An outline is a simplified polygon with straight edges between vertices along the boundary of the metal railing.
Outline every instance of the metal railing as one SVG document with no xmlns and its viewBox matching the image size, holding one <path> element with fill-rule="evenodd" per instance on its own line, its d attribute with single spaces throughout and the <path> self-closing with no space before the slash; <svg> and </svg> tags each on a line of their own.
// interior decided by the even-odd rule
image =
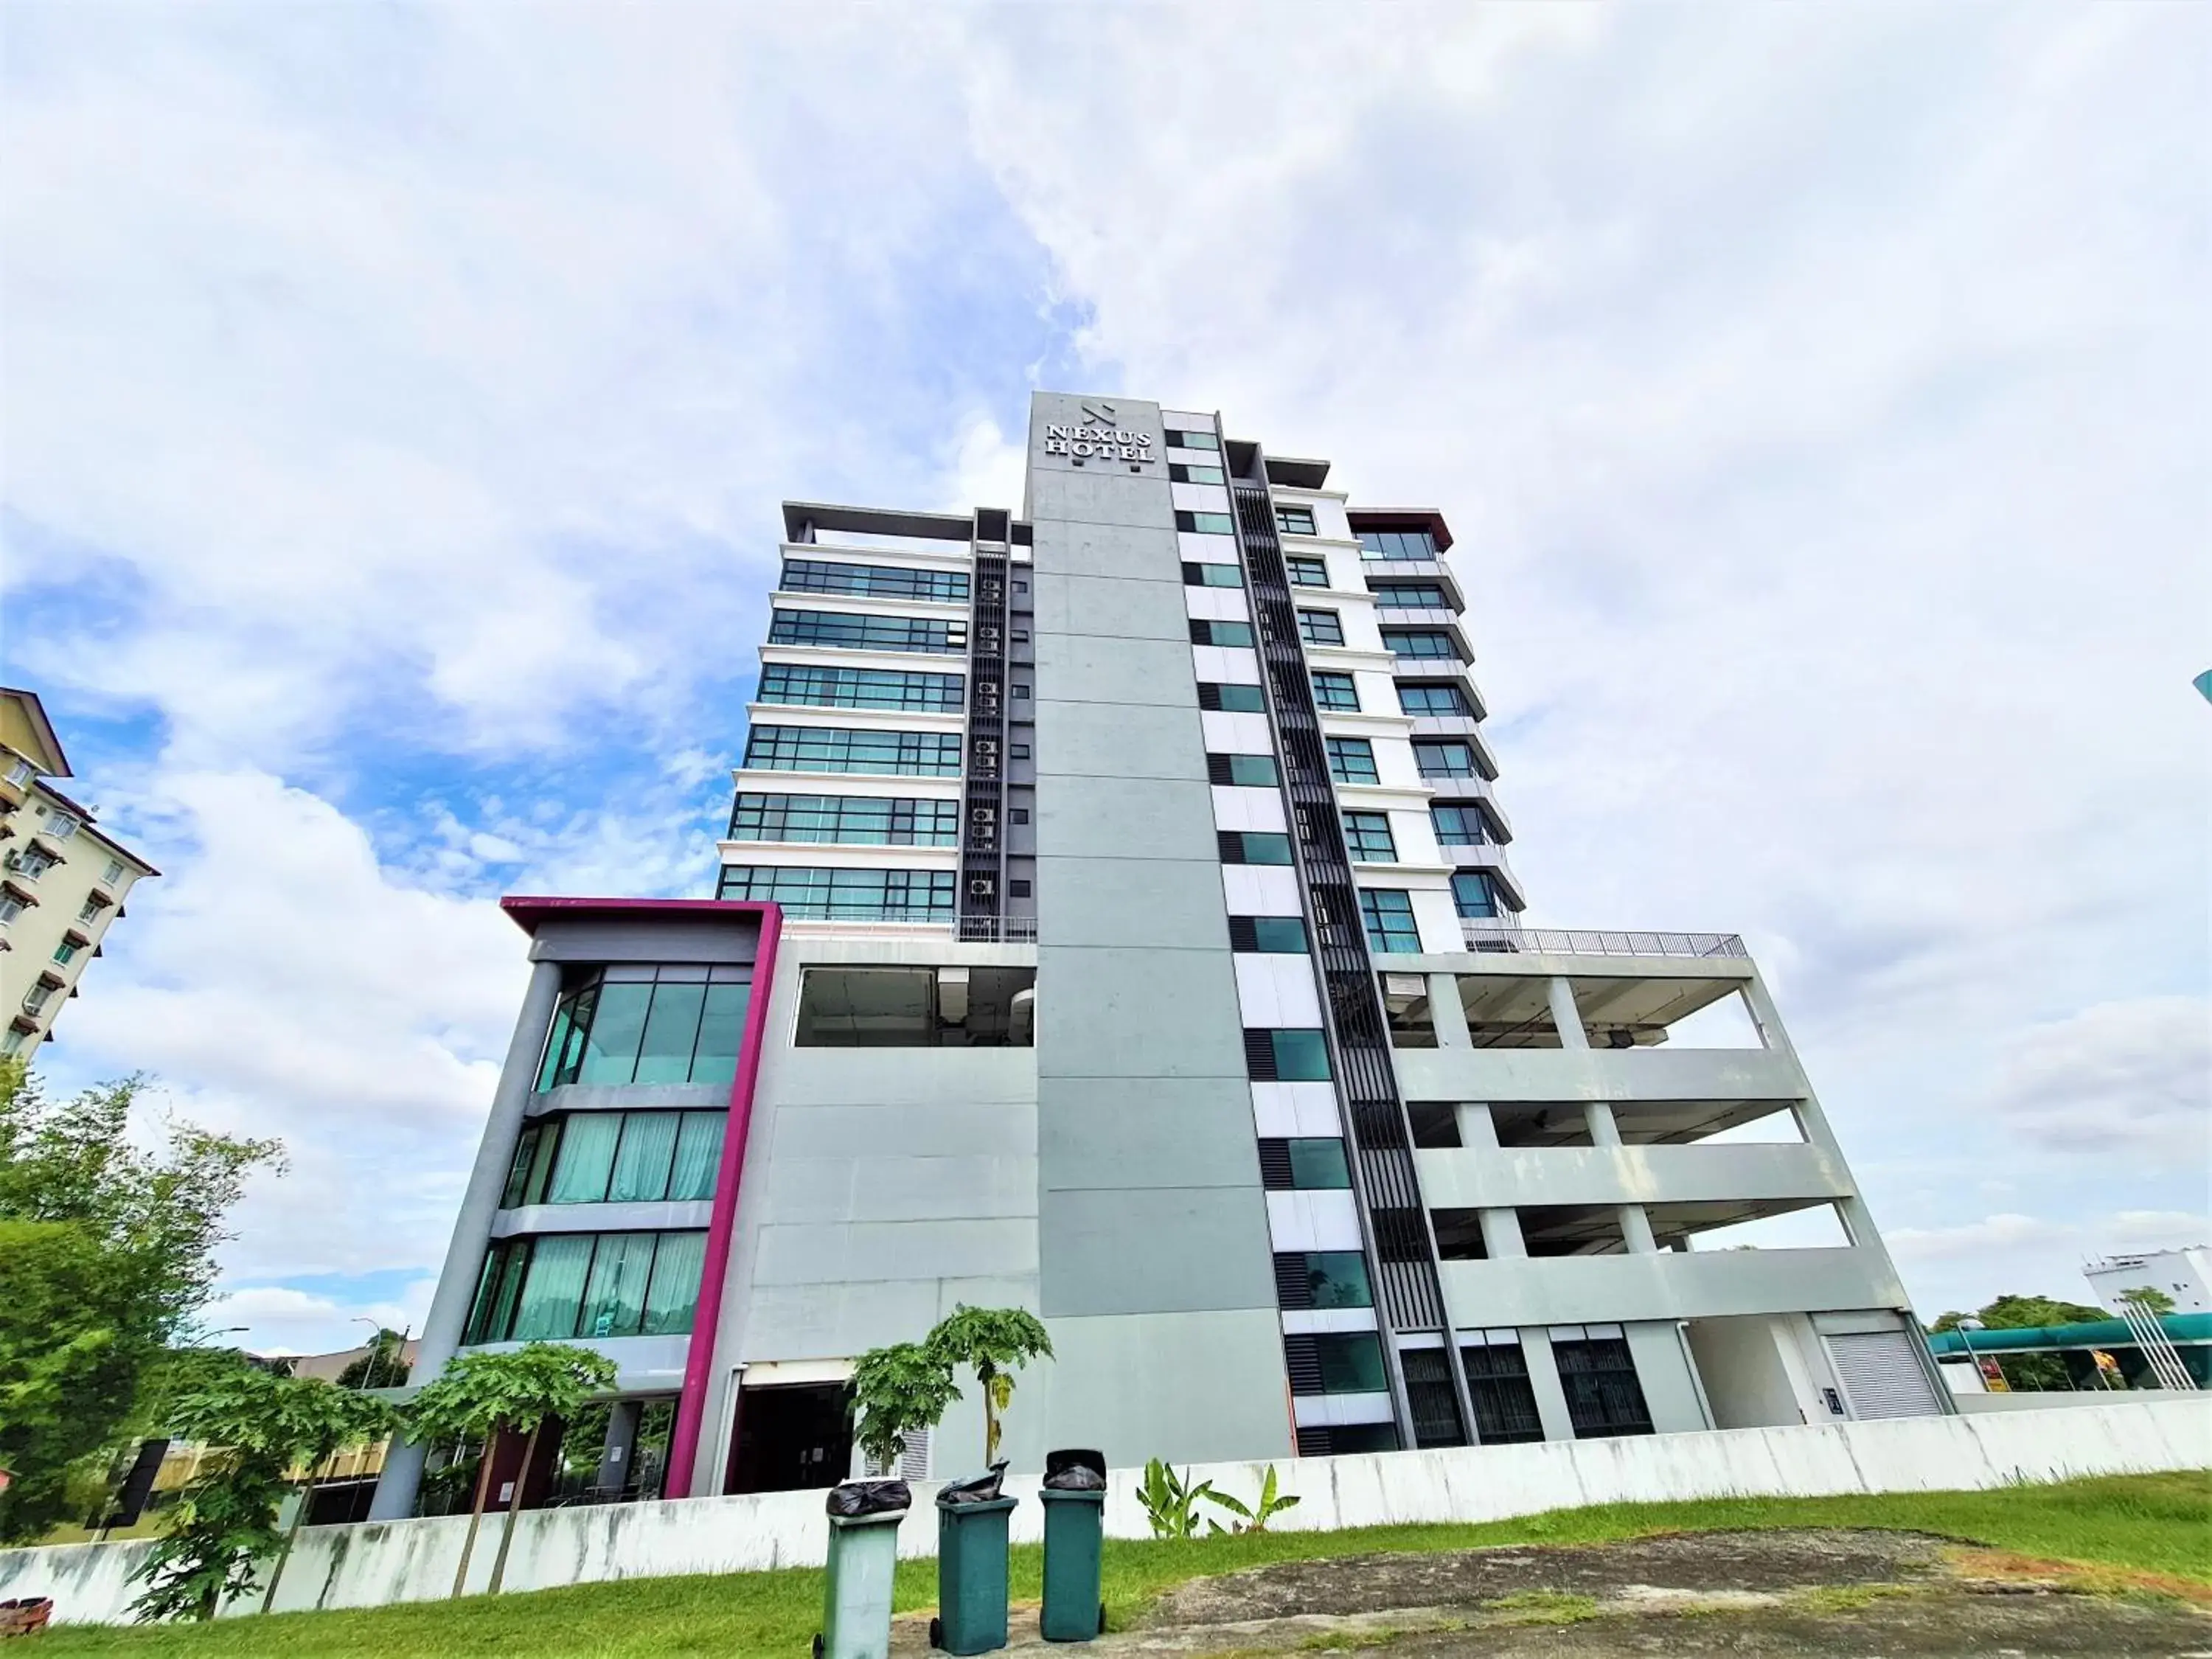
<svg viewBox="0 0 2212 1659">
<path fill-rule="evenodd" d="M 786 907 L 785 924 L 809 931 L 862 936 L 911 937 L 917 927 L 925 927 L 951 932 L 960 942 L 1034 943 L 1036 937 L 1036 919 L 1032 916 L 999 916 L 978 915 L 959 918 L 946 911 L 919 908 L 872 911 L 861 917 L 826 915 Z"/>
<path fill-rule="evenodd" d="M 1522 928 L 1463 918 L 1462 933 L 1468 949 L 1480 952 L 1631 957 L 1747 958 L 1749 954 L 1739 935 L 1714 933 L 1683 933 L 1610 930 Z"/>
<path fill-rule="evenodd" d="M 957 938 L 963 942 L 1034 943 L 1037 936 L 1036 917 L 1031 916 L 1008 916 L 970 915 L 959 919 Z"/>
</svg>

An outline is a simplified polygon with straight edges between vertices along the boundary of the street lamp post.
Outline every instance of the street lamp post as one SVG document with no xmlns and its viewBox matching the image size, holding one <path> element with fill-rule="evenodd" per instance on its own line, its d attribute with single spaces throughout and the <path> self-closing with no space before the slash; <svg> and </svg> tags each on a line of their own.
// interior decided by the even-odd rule
<svg viewBox="0 0 2212 1659">
<path fill-rule="evenodd" d="M 1989 1392 L 1986 1377 L 1979 1371 L 1979 1364 L 1972 1347 L 1971 1332 L 1987 1328 L 1984 1322 L 1977 1316 L 1966 1316 L 1960 1319 L 1956 1327 L 1961 1337 L 1962 1345 L 1978 1382 L 1984 1392 Z"/>
</svg>

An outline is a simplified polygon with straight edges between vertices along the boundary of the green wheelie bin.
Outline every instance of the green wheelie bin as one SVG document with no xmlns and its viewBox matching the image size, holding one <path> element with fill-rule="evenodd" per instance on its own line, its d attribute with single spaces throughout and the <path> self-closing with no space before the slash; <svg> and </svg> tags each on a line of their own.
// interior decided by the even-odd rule
<svg viewBox="0 0 2212 1659">
<path fill-rule="evenodd" d="M 1085 1449 L 1048 1452 L 1040 1496 L 1044 1518 L 1044 1583 L 1040 1630 L 1047 1641 L 1090 1641 L 1102 1632 L 1105 1616 L 1102 1596 L 1103 1508 L 1105 1494 L 1105 1468 L 1103 1453 Z"/>
<path fill-rule="evenodd" d="M 945 1487 L 935 1498 L 939 1515 L 939 1613 L 930 1624 L 930 1645 L 952 1655 L 976 1655 L 1006 1647 L 1008 1635 L 1008 1525 L 1017 1499 L 999 1495 L 1005 1467 L 1001 1462 L 988 1476 Z"/>
<path fill-rule="evenodd" d="M 823 1631 L 813 1639 L 813 1659 L 888 1659 L 898 1528 L 910 1509 L 910 1492 L 902 1481 L 848 1482 L 832 1490 L 827 1501 L 830 1525 Z"/>
</svg>

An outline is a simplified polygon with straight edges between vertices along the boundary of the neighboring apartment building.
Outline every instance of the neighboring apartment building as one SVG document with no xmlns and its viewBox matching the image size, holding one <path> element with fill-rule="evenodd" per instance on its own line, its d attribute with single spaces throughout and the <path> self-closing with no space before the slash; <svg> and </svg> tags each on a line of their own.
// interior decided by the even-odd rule
<svg viewBox="0 0 2212 1659">
<path fill-rule="evenodd" d="M 2212 1249 L 2201 1246 L 2118 1254 L 2086 1262 L 2082 1273 L 2102 1304 L 2118 1309 L 2125 1292 L 2147 1287 L 2169 1297 L 2174 1312 L 2184 1313 L 2212 1312 Z"/>
<path fill-rule="evenodd" d="M 1754 967 L 1734 937 L 1526 929 L 1449 526 L 1436 511 L 1361 509 L 1330 487 L 1328 462 L 1272 456 L 1201 411 L 1042 393 L 1033 400 L 1026 506 L 951 515 L 793 502 L 715 901 L 509 899 L 537 964 L 422 1345 L 424 1378 L 457 1349 L 541 1338 L 591 1341 L 623 1369 L 603 1468 L 611 1494 L 646 1407 L 672 1399 L 667 1495 L 829 1485 L 853 1467 L 840 1390 L 858 1354 L 924 1332 L 959 1302 L 1037 1310 L 1057 1353 L 1022 1376 L 1005 1444 L 1018 1469 L 1058 1445 L 1099 1447 L 1115 1466 L 1821 1421 L 1950 1409 L 1856 1183 Z M 963 1470 L 981 1443 L 965 1400 L 908 1472 Z M 1825 1219 L 1826 1241 L 1732 1249 L 1746 1223 Z M 421 1454 L 392 1462 L 377 1512 L 406 1514 Z M 1736 1047 L 1699 1035 L 1728 1006 L 1741 1017 Z"/>
<path fill-rule="evenodd" d="M 27 690 L 0 687 L 0 1054 L 28 1057 L 51 1034 L 63 1005 L 76 993 L 88 962 L 96 956 L 131 886 L 158 871 L 96 828 L 93 811 L 61 793 L 49 781 L 70 775 L 66 756 L 38 697 Z"/>
</svg>

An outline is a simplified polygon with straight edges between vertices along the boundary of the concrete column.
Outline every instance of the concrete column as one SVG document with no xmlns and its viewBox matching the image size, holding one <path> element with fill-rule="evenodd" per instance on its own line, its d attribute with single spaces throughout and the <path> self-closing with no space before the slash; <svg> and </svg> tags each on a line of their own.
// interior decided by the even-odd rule
<svg viewBox="0 0 2212 1659">
<path fill-rule="evenodd" d="M 435 1293 L 421 1335 L 411 1383 L 428 1383 L 441 1372 L 457 1348 L 477 1286 L 494 1214 L 498 1207 L 535 1083 L 538 1064 L 559 995 L 562 970 L 556 963 L 540 961 L 534 964 Z M 404 1519 L 412 1515 L 427 1448 L 395 1438 L 378 1483 L 369 1518 L 375 1521 Z"/>
<path fill-rule="evenodd" d="M 1632 1254 L 1656 1253 L 1658 1248 L 1644 1207 L 1639 1204 L 1618 1206 L 1618 1214 L 1628 1251 Z"/>
<path fill-rule="evenodd" d="M 1458 993 L 1456 975 L 1446 972 L 1427 975 L 1429 1006 L 1439 1048 L 1467 1049 L 1473 1047 L 1464 1007 Z"/>
<path fill-rule="evenodd" d="M 1617 1148 L 1622 1145 L 1613 1106 L 1608 1103 L 1592 1101 L 1583 1104 L 1587 1128 L 1595 1146 Z"/>
<path fill-rule="evenodd" d="M 1573 1440 L 1576 1436 L 1550 1342 L 1547 1327 L 1529 1327 L 1520 1329 L 1520 1337 L 1538 1414 L 1546 1440 Z"/>
<path fill-rule="evenodd" d="M 1487 1103 L 1459 1103 L 1455 1109 L 1463 1148 L 1490 1151 L 1499 1150 L 1499 1146 L 1494 1121 Z"/>
<path fill-rule="evenodd" d="M 1508 1208 L 1483 1209 L 1478 1212 L 1486 1254 L 1492 1259 L 1522 1259 L 1527 1256 L 1524 1239 L 1519 1225 L 1516 1211 Z"/>
<path fill-rule="evenodd" d="M 1550 1007 L 1563 1048 L 1586 1049 L 1590 1046 L 1573 995 L 1571 981 L 1565 975 L 1554 975 L 1548 981 Z"/>
<path fill-rule="evenodd" d="M 632 1473 L 636 1439 L 641 1419 L 643 1401 L 624 1398 L 613 1402 L 600 1463 L 594 1478 L 594 1485 L 603 1490 L 620 1491 Z"/>
</svg>

